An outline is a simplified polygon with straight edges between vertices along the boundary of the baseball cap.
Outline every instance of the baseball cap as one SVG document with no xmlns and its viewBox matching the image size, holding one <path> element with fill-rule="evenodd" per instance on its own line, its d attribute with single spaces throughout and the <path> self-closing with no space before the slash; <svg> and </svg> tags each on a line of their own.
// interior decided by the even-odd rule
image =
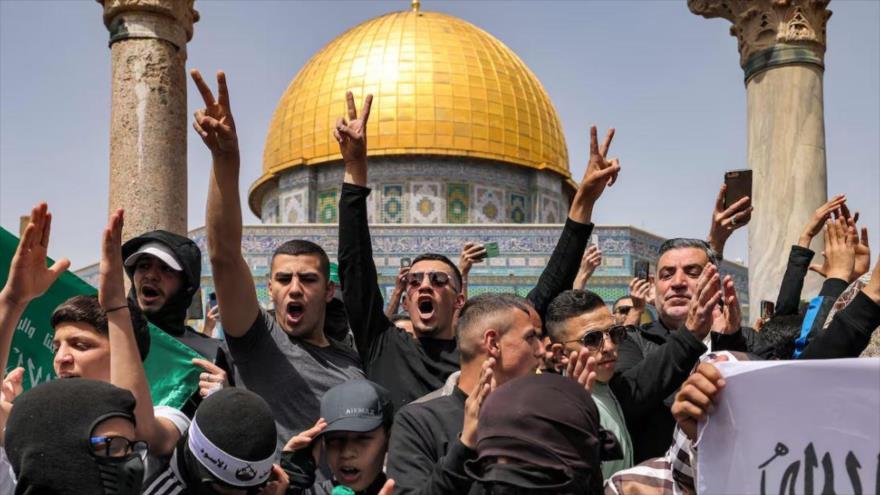
<svg viewBox="0 0 880 495">
<path fill-rule="evenodd" d="M 128 267 L 135 265 L 141 256 L 149 254 L 159 259 L 176 271 L 182 271 L 183 269 L 173 251 L 167 246 L 159 242 L 150 242 L 142 245 L 136 252 L 132 254 L 125 260 L 124 265 Z"/>
<path fill-rule="evenodd" d="M 390 394 L 384 387 L 362 378 L 341 383 L 327 391 L 321 400 L 320 415 L 328 423 L 322 434 L 338 431 L 369 432 L 385 424 L 390 424 L 393 418 L 393 408 L 389 398 Z"/>
</svg>

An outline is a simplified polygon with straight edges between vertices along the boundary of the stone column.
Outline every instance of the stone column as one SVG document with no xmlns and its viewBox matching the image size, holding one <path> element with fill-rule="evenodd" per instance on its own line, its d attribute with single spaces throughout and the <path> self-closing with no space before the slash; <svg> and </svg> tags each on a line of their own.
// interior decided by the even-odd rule
<svg viewBox="0 0 880 495">
<path fill-rule="evenodd" d="M 127 239 L 149 230 L 162 229 L 185 235 L 187 230 L 187 80 L 185 72 L 186 45 L 193 35 L 193 23 L 198 20 L 198 14 L 193 8 L 194 0 L 97 0 L 104 8 L 103 20 L 109 32 L 112 66 L 111 138 L 110 155 L 110 212 L 121 207 L 127 212 L 123 236 Z"/>
<path fill-rule="evenodd" d="M 803 227 L 815 210 L 827 200 L 823 89 L 824 55 L 826 43 L 826 23 L 832 12 L 826 8 L 830 0 L 687 0 L 690 12 L 709 18 L 721 17 L 732 22 L 731 35 L 737 38 L 747 93 L 748 165 L 753 171 L 753 201 L 755 212 L 749 226 L 749 295 L 752 317 L 756 316 L 761 299 L 775 301 L 792 244 L 796 242 Z M 807 279 L 802 298 L 808 298 L 817 294 L 822 280 L 811 273 Z M 810 248 L 821 253 L 823 244 L 820 235 Z"/>
</svg>

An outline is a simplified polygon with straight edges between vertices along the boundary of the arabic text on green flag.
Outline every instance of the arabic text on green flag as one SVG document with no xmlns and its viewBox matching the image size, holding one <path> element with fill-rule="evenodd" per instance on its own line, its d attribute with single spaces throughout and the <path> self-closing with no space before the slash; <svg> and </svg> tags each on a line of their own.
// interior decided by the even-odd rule
<svg viewBox="0 0 880 495">
<path fill-rule="evenodd" d="M 33 300 L 28 306 L 17 324 L 8 361 L 8 371 L 20 366 L 25 370 L 23 384 L 26 390 L 33 386 L 55 378 L 53 367 L 53 330 L 50 323 L 52 313 L 56 307 L 74 295 L 90 295 L 96 293 L 96 289 L 72 273 L 66 272 L 56 281 L 44 295 Z M 180 408 L 188 398 L 197 390 L 199 370 L 191 364 L 191 358 L 201 357 L 195 352 L 154 326 L 150 325 L 151 343 L 149 355 L 144 364 L 154 404 Z M 18 244 L 18 238 L 0 227 L 0 287 L 5 285 L 11 261 Z"/>
</svg>

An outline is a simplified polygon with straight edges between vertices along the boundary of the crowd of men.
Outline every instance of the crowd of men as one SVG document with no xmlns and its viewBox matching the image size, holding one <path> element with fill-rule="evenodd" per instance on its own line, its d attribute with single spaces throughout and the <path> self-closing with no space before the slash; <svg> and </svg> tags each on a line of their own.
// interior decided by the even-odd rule
<svg viewBox="0 0 880 495">
<path fill-rule="evenodd" d="M 1 374 L 0 425 L 5 428 L 0 451 L 0 492 L 20 494 L 483 494 L 694 493 L 696 426 L 709 415 L 725 380 L 705 355 L 725 350 L 758 359 L 822 359 L 860 356 L 880 322 L 880 263 L 871 270 L 867 232 L 850 213 L 845 196 L 837 196 L 817 210 L 793 248 L 773 316 L 746 328 L 732 279 L 719 270 L 724 245 L 732 233 L 749 222 L 753 209 L 747 197 L 725 207 L 721 187 L 707 240 L 676 238 L 662 243 L 655 271 L 630 283 L 630 294 L 609 306 L 589 288 L 589 278 L 601 261 L 601 251 L 590 244 L 594 206 L 622 170 L 618 160 L 609 158 L 614 128 L 601 140 L 592 126 L 589 161 L 555 248 L 541 276 L 527 297 L 498 293 L 467 297 L 468 272 L 488 254 L 483 244 L 465 244 L 458 263 L 436 253 L 422 253 L 400 272 L 391 300 L 382 300 L 367 219 L 368 178 L 367 125 L 373 96 L 368 95 L 359 111 L 350 92 L 346 112 L 332 130 L 345 163 L 339 206 L 339 287 L 330 280 L 330 259 L 322 246 L 298 238 L 279 245 L 272 256 L 268 285 L 271 307 L 261 307 L 250 269 L 242 254 L 242 217 L 239 190 L 240 154 L 225 76 L 218 72 L 216 97 L 197 70 L 191 73 L 205 103 L 192 124 L 213 157 L 206 211 L 206 237 L 223 339 L 210 338 L 186 325 L 187 308 L 199 287 L 201 252 L 189 238 L 163 231 L 148 232 L 122 243 L 125 211 L 113 212 L 103 233 L 98 296 L 73 296 L 52 312 L 55 379 L 22 393 L 23 369 Z M 5 370 L 15 328 L 28 303 L 45 292 L 70 265 L 65 259 L 46 266 L 52 218 L 44 202 L 33 209 L 0 296 L 0 370 Z M 143 362 L 150 350 L 149 322 L 199 355 L 200 386 L 181 408 L 154 405 Z M 805 273 L 811 268 L 826 280 L 808 316 L 800 303 Z M 811 239 L 824 236 L 824 265 L 812 265 Z M 834 304 L 850 285 L 856 291 L 842 308 Z M 333 303 L 340 290 L 345 318 Z"/>
</svg>

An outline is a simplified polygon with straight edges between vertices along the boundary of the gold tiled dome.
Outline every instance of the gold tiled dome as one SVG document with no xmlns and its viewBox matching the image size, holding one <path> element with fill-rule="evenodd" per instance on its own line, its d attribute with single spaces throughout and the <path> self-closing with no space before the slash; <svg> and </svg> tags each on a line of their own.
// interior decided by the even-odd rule
<svg viewBox="0 0 880 495">
<path fill-rule="evenodd" d="M 281 97 L 270 125 L 264 151 L 263 174 L 251 187 L 251 207 L 259 211 L 258 189 L 282 171 L 296 166 L 309 166 L 342 159 L 332 133 L 337 118 L 345 114 L 345 91 L 352 90 L 359 109 L 365 94 L 372 93 L 374 97 L 368 128 L 370 156 L 395 155 L 438 155 L 486 158 L 536 169 L 552 171 L 571 182 L 566 145 L 558 115 L 541 83 L 513 51 L 488 33 L 463 20 L 437 12 L 425 12 L 416 10 L 392 13 L 364 22 L 339 36 L 320 51 L 300 71 Z"/>
</svg>

